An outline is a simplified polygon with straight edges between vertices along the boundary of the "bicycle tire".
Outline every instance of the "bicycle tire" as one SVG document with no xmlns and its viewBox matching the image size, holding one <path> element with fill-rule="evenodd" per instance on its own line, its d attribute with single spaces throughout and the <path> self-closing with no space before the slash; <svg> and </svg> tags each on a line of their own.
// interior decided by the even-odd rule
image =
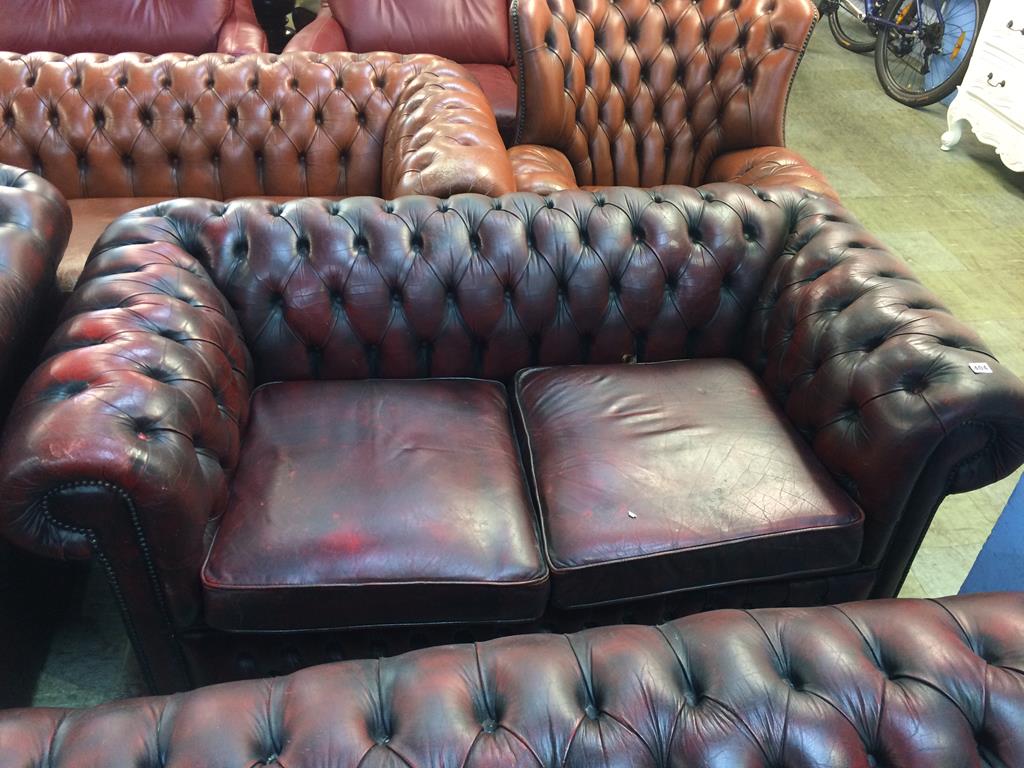
<svg viewBox="0 0 1024 768">
<path fill-rule="evenodd" d="M 905 38 L 896 28 L 886 26 L 880 31 L 875 52 L 876 75 L 885 93 L 891 98 L 907 106 L 919 108 L 938 102 L 947 97 L 963 79 L 976 43 L 983 15 L 981 0 L 954 0 L 965 9 L 974 8 L 973 26 L 965 52 L 962 45 L 956 46 L 958 62 L 938 84 L 928 87 L 923 84 L 921 89 L 908 88 L 901 84 L 894 72 L 896 61 L 902 61 L 905 54 L 899 56 L 893 47 L 907 42 Z M 912 0 L 889 0 L 882 17 L 893 23 Z M 919 37 L 913 45 L 923 45 Z M 949 30 L 943 26 L 943 39 Z M 923 75 L 924 83 L 927 83 L 927 75 Z"/>
<path fill-rule="evenodd" d="M 857 53 L 867 53 L 873 51 L 876 46 L 877 38 L 866 24 L 858 19 L 854 18 L 852 14 L 837 7 L 828 14 L 828 24 L 833 37 L 838 44 L 845 49 Z M 860 31 L 861 27 L 868 34 L 872 34 L 871 42 L 852 37 L 848 32 L 852 32 L 852 28 L 844 31 L 843 24 L 851 25 Z"/>
</svg>

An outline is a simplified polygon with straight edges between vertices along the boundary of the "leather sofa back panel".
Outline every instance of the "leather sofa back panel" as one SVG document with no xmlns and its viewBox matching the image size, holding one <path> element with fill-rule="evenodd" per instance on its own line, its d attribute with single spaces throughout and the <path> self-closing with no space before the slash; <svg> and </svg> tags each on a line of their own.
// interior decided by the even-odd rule
<svg viewBox="0 0 1024 768">
<path fill-rule="evenodd" d="M 613 185 L 700 184 L 710 163 L 723 152 L 763 145 L 784 146 L 783 121 L 790 83 L 814 24 L 815 12 L 809 0 L 519 0 L 514 12 L 523 60 L 520 72 L 525 88 L 518 143 L 553 146 L 567 154 L 580 185 Z"/>
<path fill-rule="evenodd" d="M 328 0 L 331 12 L 342 28 L 350 50 L 361 52 L 383 50 L 405 53 L 430 53 L 466 63 L 512 65 L 512 57 L 509 38 L 508 0 L 414 0 Z"/>
<path fill-rule="evenodd" d="M 122 55 L 112 57 L 81 55 L 66 58 L 48 54 L 0 56 L 0 161 L 35 171 L 55 184 L 66 197 L 170 197 L 195 196 L 222 199 L 244 196 L 371 195 L 382 194 L 382 156 L 388 122 L 407 82 L 421 72 L 466 77 L 461 67 L 434 57 L 391 54 L 292 54 L 277 56 L 265 54 L 236 58 L 217 53 L 198 57 Z"/>
<path fill-rule="evenodd" d="M 254 359 L 258 380 L 385 377 L 472 376 L 508 380 L 520 368 L 534 365 L 737 356 L 759 291 L 788 234 L 788 211 L 737 186 L 714 188 L 614 189 L 598 194 L 575 191 L 544 197 L 518 193 L 498 198 L 462 194 L 442 201 L 434 198 L 299 200 L 282 205 L 256 200 L 220 204 L 209 201 L 182 201 L 157 205 L 120 218 L 99 241 L 82 279 L 103 268 L 100 252 L 122 243 L 170 240 L 201 261 L 235 310 Z"/>
<path fill-rule="evenodd" d="M 765 766 L 947 768 L 1024 765 L 1024 597 L 1013 592 L 938 600 L 871 601 L 808 609 L 720 610 L 676 620 L 659 627 L 623 626 L 592 629 L 570 635 L 532 634 L 473 644 L 449 645 L 387 658 L 348 661 L 304 670 L 286 677 L 215 686 L 173 696 L 114 702 L 91 710 L 34 709 L 0 712 L 0 766 L 78 768 L 164 765 L 168 768 L 223 766 L 486 768 L 501 766 L 748 768 Z"/>
<path fill-rule="evenodd" d="M 112 54 L 124 51 L 136 51 L 154 54 L 173 52 L 196 54 L 217 50 L 219 33 L 232 9 L 233 0 L 31 0 L 2 0 L 0 6 L 3 22 L 0 26 L 0 50 L 27 53 L 38 51 L 53 51 L 64 54 L 87 52 Z"/>
</svg>

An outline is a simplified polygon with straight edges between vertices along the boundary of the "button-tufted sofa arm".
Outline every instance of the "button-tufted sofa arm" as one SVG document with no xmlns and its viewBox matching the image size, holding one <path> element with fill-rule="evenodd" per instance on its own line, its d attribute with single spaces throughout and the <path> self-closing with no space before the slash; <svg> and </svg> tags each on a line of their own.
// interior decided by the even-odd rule
<svg viewBox="0 0 1024 768">
<path fill-rule="evenodd" d="M 401 94 L 389 119 L 385 134 L 382 187 L 387 197 L 417 194 L 446 197 L 463 191 L 497 196 L 516 190 L 512 169 L 489 102 L 467 71 L 455 76 L 425 71 L 410 80 Z"/>
<path fill-rule="evenodd" d="M 250 361 L 233 312 L 195 258 L 169 244 L 147 244 L 113 249 L 92 259 L 82 285 L 65 306 L 63 321 L 44 350 L 43 361 L 25 385 L 11 414 L 0 455 L 0 473 L 8 479 L 5 534 L 18 544 L 44 555 L 66 559 L 99 557 L 123 606 L 131 603 L 134 615 L 126 618 L 130 633 L 162 630 L 157 639 L 132 637 L 154 649 L 168 650 L 161 636 L 167 615 L 180 628 L 196 621 L 199 568 L 206 551 L 207 536 L 226 502 L 228 478 L 235 465 L 248 406 Z M 147 621 L 146 610 L 160 611 Z"/>
<path fill-rule="evenodd" d="M 330 766 L 336 768 L 401 764 L 408 768 L 522 766 L 686 766 L 690 768 L 769 766 L 944 768 L 1024 765 L 1024 595 L 999 593 L 936 600 L 873 601 L 818 608 L 709 612 L 657 626 L 618 626 L 565 635 L 527 635 L 471 645 L 444 646 L 390 658 L 336 663 L 269 680 L 223 684 L 175 696 L 116 702 L 89 710 L 31 709 L 0 712 L 0 768 L 123 766 Z"/>
<path fill-rule="evenodd" d="M 752 315 L 746 358 L 760 374 L 823 462 L 868 515 L 862 561 L 873 564 L 884 560 L 874 592 L 882 597 L 896 593 L 935 510 L 946 494 L 973 490 L 1006 476 L 1024 461 L 1024 382 L 998 361 L 973 331 L 955 318 L 898 257 L 856 222 L 836 201 L 807 196 L 793 210 L 793 234 L 782 256 L 773 264 Z M 760 192 L 767 199 L 776 199 L 776 192 Z"/>
<path fill-rule="evenodd" d="M 37 335 L 36 325 L 48 304 L 56 298 L 53 294 L 55 270 L 68 240 L 71 226 L 71 215 L 66 202 L 54 186 L 34 174 L 12 166 L 0 164 L 0 422 L 6 413 L 10 400 L 20 383 L 20 377 L 27 374 L 30 351 L 24 347 Z"/>
</svg>

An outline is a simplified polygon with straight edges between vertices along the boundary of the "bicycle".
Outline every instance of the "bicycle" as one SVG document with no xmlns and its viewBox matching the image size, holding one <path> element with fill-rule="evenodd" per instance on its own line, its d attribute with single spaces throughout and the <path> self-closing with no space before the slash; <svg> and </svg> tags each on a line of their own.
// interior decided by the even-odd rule
<svg viewBox="0 0 1024 768">
<path fill-rule="evenodd" d="M 860 0 L 861 8 L 852 0 L 823 0 L 819 5 L 820 14 L 828 17 L 831 31 L 839 44 L 850 50 L 865 52 L 874 49 L 876 74 L 886 95 L 910 107 L 922 107 L 945 99 L 961 81 L 968 65 L 983 14 L 982 0 Z"/>
</svg>

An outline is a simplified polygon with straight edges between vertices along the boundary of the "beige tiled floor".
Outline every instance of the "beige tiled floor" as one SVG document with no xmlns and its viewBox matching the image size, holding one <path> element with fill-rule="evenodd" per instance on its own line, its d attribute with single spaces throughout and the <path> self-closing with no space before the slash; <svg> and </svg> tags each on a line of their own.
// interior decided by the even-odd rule
<svg viewBox="0 0 1024 768">
<path fill-rule="evenodd" d="M 787 136 L 789 145 L 826 172 L 848 208 L 871 230 L 911 264 L 916 273 L 960 317 L 980 333 L 1003 363 L 1024 376 L 1024 174 L 1014 174 L 1002 165 L 993 149 L 967 136 L 952 153 L 939 150 L 939 137 L 945 128 L 945 109 L 941 104 L 914 112 L 884 97 L 876 83 L 872 57 L 848 53 L 834 44 L 824 23 L 816 31 L 800 69 L 790 100 Z M 1019 477 L 1019 473 L 981 491 L 949 497 L 939 510 L 902 591 L 903 596 L 935 596 L 956 593 Z"/>
</svg>

